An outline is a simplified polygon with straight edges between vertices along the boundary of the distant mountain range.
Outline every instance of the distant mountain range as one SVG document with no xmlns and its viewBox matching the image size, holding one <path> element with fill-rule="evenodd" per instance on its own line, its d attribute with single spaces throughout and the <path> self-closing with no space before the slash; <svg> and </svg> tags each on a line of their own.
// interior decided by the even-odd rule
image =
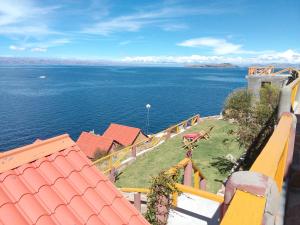
<svg viewBox="0 0 300 225">
<path fill-rule="evenodd" d="M 106 60 L 91 60 L 73 59 L 69 59 L 49 58 L 40 58 L 20 57 L 0 57 L 0 65 L 8 65 L 6 66 L 13 65 L 112 65 L 121 64 L 112 61 Z"/>
<path fill-rule="evenodd" d="M 124 62 L 120 61 L 106 60 L 97 59 L 93 60 L 89 59 L 74 59 L 52 58 L 47 58 L 25 57 L 0 57 L 0 66 L 21 65 L 76 65 L 99 66 L 118 66 L 116 65 L 125 66 L 133 66 L 131 65 L 138 66 L 177 66 L 175 67 L 181 66 L 193 68 L 234 68 L 238 67 L 261 66 L 271 65 L 269 64 L 256 64 L 254 65 L 250 64 L 236 65 L 229 63 L 216 63 L 208 64 L 210 63 L 203 64 L 205 63 L 193 64 L 178 64 L 172 63 L 168 64 L 164 63 L 160 64 L 154 64 L 132 63 Z M 300 64 L 278 63 L 272 63 L 272 65 L 278 68 L 295 67 L 300 69 Z"/>
<path fill-rule="evenodd" d="M 217 63 L 215 64 L 189 64 L 185 65 L 185 67 L 200 68 L 235 68 L 239 66 L 229 63 Z"/>
</svg>

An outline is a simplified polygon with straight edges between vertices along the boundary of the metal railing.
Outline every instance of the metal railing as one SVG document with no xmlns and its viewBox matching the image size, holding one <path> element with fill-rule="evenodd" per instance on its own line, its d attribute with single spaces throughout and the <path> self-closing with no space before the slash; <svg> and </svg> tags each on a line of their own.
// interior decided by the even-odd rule
<svg viewBox="0 0 300 225">
<path fill-rule="evenodd" d="M 95 164 L 104 174 L 114 173 L 114 170 L 120 168 L 126 160 L 135 160 L 139 152 L 152 148 L 156 146 L 163 141 L 168 139 L 174 134 L 178 134 L 181 130 L 194 125 L 200 121 L 200 115 L 198 114 L 166 129 L 158 133 L 153 135 L 149 138 L 133 145 L 124 148 L 116 151 L 93 162 L 94 166 Z"/>
</svg>

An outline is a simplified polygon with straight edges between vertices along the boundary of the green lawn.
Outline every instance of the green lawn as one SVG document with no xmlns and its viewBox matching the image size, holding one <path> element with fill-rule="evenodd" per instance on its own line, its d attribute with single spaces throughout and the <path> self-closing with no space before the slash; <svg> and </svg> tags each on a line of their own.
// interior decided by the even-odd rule
<svg viewBox="0 0 300 225">
<path fill-rule="evenodd" d="M 217 169 L 211 166 L 210 163 L 214 157 L 225 156 L 230 153 L 236 158 L 239 158 L 243 151 L 238 145 L 233 135 L 229 135 L 227 131 L 236 128 L 235 125 L 223 120 L 208 119 L 193 127 L 183 133 L 188 133 L 201 130 L 207 130 L 210 126 L 214 126 L 209 140 L 202 140 L 198 142 L 198 146 L 193 150 L 193 159 L 204 175 L 207 179 L 207 191 L 216 192 L 221 186 L 220 180 L 221 182 L 227 175 L 220 174 Z M 162 170 L 169 168 L 174 165 L 175 165 L 185 157 L 185 151 L 180 147 L 183 145 L 182 140 L 182 133 L 164 143 L 145 155 L 141 156 L 133 163 L 127 167 L 120 174 L 116 183 L 118 187 L 149 187 L 149 184 L 151 177 L 157 175 Z M 228 139 L 226 145 L 223 144 L 224 139 Z"/>
</svg>

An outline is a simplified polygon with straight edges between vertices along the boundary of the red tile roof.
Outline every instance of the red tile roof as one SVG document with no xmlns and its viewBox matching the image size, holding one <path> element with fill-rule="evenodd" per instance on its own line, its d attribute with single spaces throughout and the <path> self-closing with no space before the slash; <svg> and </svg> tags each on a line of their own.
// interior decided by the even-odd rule
<svg viewBox="0 0 300 225">
<path fill-rule="evenodd" d="M 150 225 L 139 213 L 121 194 L 113 185 L 86 157 L 76 144 L 70 139 L 68 135 L 63 135 L 0 154 L 0 225 L 7 225 L 94 225 L 119 225 L 123 224 L 138 225 Z"/>
<path fill-rule="evenodd" d="M 125 146 L 127 146 L 132 145 L 138 136 L 141 131 L 139 128 L 136 128 L 112 123 L 107 129 L 102 136 L 110 138 Z"/>
<path fill-rule="evenodd" d="M 86 132 L 82 132 L 77 141 L 76 142 L 77 144 L 84 153 L 91 159 L 95 157 L 95 154 L 98 150 L 105 153 L 108 153 L 111 149 L 113 145 L 114 140 L 109 138 L 98 135 L 96 135 L 92 133 Z"/>
</svg>

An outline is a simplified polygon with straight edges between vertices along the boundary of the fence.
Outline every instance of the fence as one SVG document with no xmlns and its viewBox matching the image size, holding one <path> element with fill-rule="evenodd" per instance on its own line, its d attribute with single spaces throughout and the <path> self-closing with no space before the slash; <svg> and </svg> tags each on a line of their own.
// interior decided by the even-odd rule
<svg viewBox="0 0 300 225">
<path fill-rule="evenodd" d="M 185 158 L 176 165 L 165 172 L 171 175 L 171 176 L 181 169 L 184 169 L 184 175 L 183 184 L 177 183 L 176 187 L 179 191 L 183 193 L 187 193 L 191 194 L 205 198 L 221 203 L 224 201 L 223 197 L 209 192 L 205 191 L 206 187 L 206 180 L 200 169 L 196 166 L 191 158 Z M 134 204 L 137 209 L 141 210 L 141 193 L 146 194 L 150 192 L 150 190 L 145 188 L 120 188 L 121 191 L 125 192 L 134 193 Z M 177 200 L 178 196 L 177 192 L 173 192 L 172 197 L 173 206 L 177 206 Z M 192 176 L 194 177 L 193 188 L 192 185 Z M 193 170 L 194 174 L 192 175 Z"/>
<path fill-rule="evenodd" d="M 163 141 L 168 139 L 174 134 L 178 134 L 181 130 L 194 125 L 200 121 L 200 116 L 198 114 L 190 118 L 168 128 L 167 129 L 156 134 L 147 139 L 135 144 L 114 152 L 93 162 L 98 168 L 106 174 L 114 174 L 114 170 L 121 167 L 122 164 L 128 160 L 135 160 L 138 153 L 147 149 L 152 148 L 156 146 Z"/>
<path fill-rule="evenodd" d="M 267 66 L 265 67 L 249 67 L 248 70 L 248 75 L 270 75 L 274 76 L 276 75 L 288 73 L 289 75 L 291 72 L 292 71 L 297 71 L 296 69 L 292 68 L 286 68 L 281 70 L 275 71 L 275 67 L 273 66 Z"/>
<path fill-rule="evenodd" d="M 281 118 L 273 134 L 265 147 L 257 159 L 251 167 L 250 172 L 261 174 L 276 183 L 277 189 L 280 194 L 285 176 L 291 163 L 294 148 L 295 126 L 296 121 L 291 113 L 284 113 Z M 237 190 L 234 195 L 223 219 L 220 225 L 256 225 L 267 224 L 266 221 L 276 215 L 276 209 L 273 208 L 271 214 L 268 208 L 271 205 L 276 208 L 279 204 L 278 202 L 269 202 L 273 199 L 268 198 L 268 195 L 253 194 L 242 190 Z M 267 217 L 266 212 L 270 214 Z M 256 186 L 254 182 L 253 186 Z M 225 194 L 225 200 L 226 198 L 226 192 Z"/>
</svg>

